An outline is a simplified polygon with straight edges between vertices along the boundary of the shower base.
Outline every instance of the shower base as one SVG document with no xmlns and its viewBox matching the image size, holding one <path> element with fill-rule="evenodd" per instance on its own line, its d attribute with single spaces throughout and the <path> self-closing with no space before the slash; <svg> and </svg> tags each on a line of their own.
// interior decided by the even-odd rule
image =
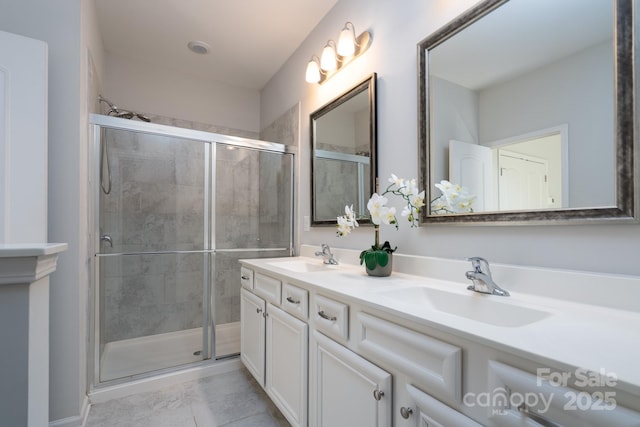
<svg viewBox="0 0 640 427">
<path fill-rule="evenodd" d="M 186 330 L 111 342 L 106 344 L 101 359 L 101 366 L 100 381 L 103 382 L 157 370 L 169 368 L 202 360 L 200 352 L 202 345 L 202 327 Z M 216 358 L 240 353 L 240 322 L 233 322 L 216 326 Z"/>
</svg>

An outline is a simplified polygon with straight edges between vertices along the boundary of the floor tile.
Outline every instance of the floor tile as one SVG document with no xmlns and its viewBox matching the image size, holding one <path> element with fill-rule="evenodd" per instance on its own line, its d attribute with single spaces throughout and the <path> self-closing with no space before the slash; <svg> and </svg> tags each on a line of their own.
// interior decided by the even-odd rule
<svg viewBox="0 0 640 427">
<path fill-rule="evenodd" d="M 141 393 L 92 405 L 85 427 L 248 427 L 289 427 L 290 425 L 250 374 L 243 367 L 242 369 L 180 384 L 150 392 Z"/>
</svg>

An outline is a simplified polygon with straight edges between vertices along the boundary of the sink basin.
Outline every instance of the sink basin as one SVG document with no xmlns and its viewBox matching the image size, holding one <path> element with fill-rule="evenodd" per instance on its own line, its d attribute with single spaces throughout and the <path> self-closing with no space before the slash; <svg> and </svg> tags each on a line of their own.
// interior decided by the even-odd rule
<svg viewBox="0 0 640 427">
<path fill-rule="evenodd" d="M 268 264 L 274 267 L 280 268 L 294 272 L 305 272 L 326 271 L 333 267 L 324 264 L 320 261 L 314 263 L 303 260 L 296 259 L 292 260 L 271 262 Z"/>
<path fill-rule="evenodd" d="M 527 325 L 541 320 L 551 315 L 551 313 L 527 307 L 512 305 L 497 299 L 507 297 L 483 295 L 475 293 L 463 294 L 425 287 L 410 287 L 397 289 L 388 289 L 378 293 L 385 298 L 404 305 L 434 310 L 470 319 L 476 321 L 503 327 L 515 327 Z"/>
</svg>

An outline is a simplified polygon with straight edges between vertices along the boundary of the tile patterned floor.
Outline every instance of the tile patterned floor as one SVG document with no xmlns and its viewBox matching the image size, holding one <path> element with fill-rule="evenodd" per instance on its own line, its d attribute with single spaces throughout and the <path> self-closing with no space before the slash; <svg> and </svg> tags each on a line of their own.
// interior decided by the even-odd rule
<svg viewBox="0 0 640 427">
<path fill-rule="evenodd" d="M 243 369 L 188 382 L 156 391 L 137 394 L 92 405 L 85 427 L 243 427 L 289 427 L 290 425 L 247 371 Z"/>
</svg>

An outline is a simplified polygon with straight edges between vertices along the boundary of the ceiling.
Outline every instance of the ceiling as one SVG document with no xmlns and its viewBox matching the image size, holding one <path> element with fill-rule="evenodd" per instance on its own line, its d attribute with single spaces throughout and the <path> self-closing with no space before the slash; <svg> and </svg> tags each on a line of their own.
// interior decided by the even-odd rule
<svg viewBox="0 0 640 427">
<path fill-rule="evenodd" d="M 261 90 L 338 0 L 94 0 L 105 51 L 141 61 L 150 65 L 198 76 L 204 76 L 228 85 Z M 204 55 L 191 52 L 187 47 L 188 42 L 193 40 L 204 41 L 211 47 L 210 52 Z"/>
</svg>

